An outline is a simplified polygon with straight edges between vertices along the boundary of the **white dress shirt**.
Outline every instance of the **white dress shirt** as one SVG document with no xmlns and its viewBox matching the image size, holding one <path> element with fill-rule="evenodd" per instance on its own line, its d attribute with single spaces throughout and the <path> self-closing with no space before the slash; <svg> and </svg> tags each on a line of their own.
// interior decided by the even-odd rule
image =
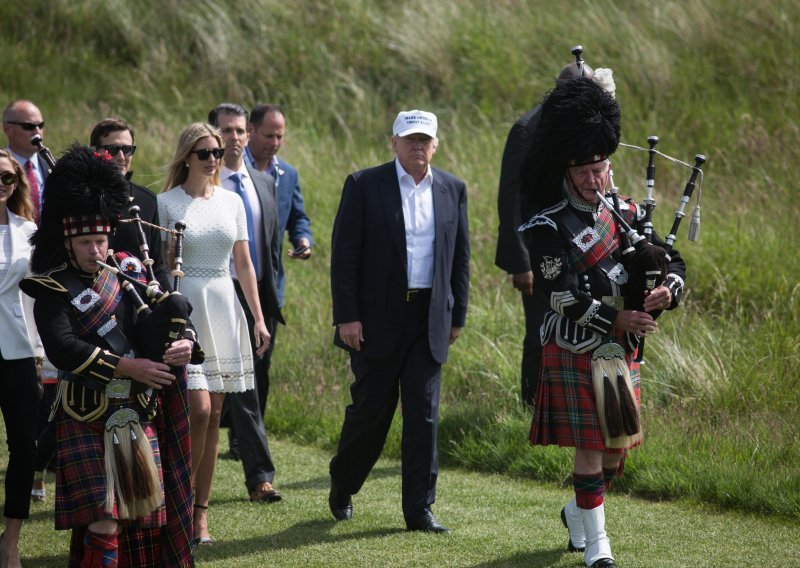
<svg viewBox="0 0 800 568">
<path fill-rule="evenodd" d="M 434 223 L 434 211 L 432 195 L 432 171 L 430 166 L 420 183 L 416 184 L 412 176 L 406 172 L 398 160 L 395 160 L 396 168 L 400 189 L 406 239 L 408 289 L 432 288 L 435 228 Z"/>
</svg>

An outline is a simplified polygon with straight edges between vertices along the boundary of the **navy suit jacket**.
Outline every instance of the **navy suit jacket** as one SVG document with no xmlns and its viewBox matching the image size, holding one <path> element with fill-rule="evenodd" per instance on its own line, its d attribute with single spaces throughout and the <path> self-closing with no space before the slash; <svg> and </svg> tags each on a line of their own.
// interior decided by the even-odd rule
<svg viewBox="0 0 800 568">
<path fill-rule="evenodd" d="M 305 237 L 313 244 L 312 236 L 310 228 L 310 221 L 304 209 L 304 202 L 299 182 L 298 171 L 278 156 L 278 168 L 276 181 L 277 191 L 276 195 L 278 212 L 279 250 L 283 249 L 283 239 L 286 232 L 288 232 L 290 241 L 295 248 L 298 244 L 300 239 Z M 279 256 L 277 287 L 280 304 L 283 306 L 285 286 L 285 276 L 282 257 Z"/>
<path fill-rule="evenodd" d="M 259 252 L 262 264 L 262 276 L 258 282 L 259 294 L 262 304 L 262 311 L 265 318 L 271 318 L 285 324 L 279 305 L 279 298 L 277 288 L 278 268 L 280 261 L 280 247 L 278 217 L 278 209 L 276 203 L 276 195 L 275 180 L 269 175 L 258 171 L 245 162 L 245 166 L 253 182 L 259 201 L 261 212 L 261 225 L 263 248 Z"/>
<path fill-rule="evenodd" d="M 293 247 L 297 247 L 300 239 L 304 237 L 308 239 L 309 243 L 313 244 L 312 235 L 310 229 L 310 220 L 304 211 L 304 202 L 300 187 L 298 171 L 279 157 L 275 180 L 276 189 L 275 196 L 278 212 L 278 247 L 279 253 L 277 266 L 277 280 L 276 284 L 280 307 L 284 304 L 285 276 L 282 254 L 284 234 L 288 231 L 290 240 Z M 250 169 L 255 169 L 254 158 L 247 148 L 245 161 Z"/>
<path fill-rule="evenodd" d="M 408 279 L 405 231 L 401 197 L 395 161 L 381 165 L 351 174 L 346 179 L 333 229 L 331 255 L 331 282 L 334 325 L 356 321 L 361 321 L 364 340 L 360 351 L 367 357 L 387 357 L 398 343 Z M 469 244 L 466 185 L 462 180 L 434 167 L 432 190 L 435 230 L 433 280 L 429 313 L 429 340 L 432 357 L 443 364 L 447 359 L 451 327 L 464 327 L 467 312 L 469 279 Z M 334 344 L 349 351 L 336 330 Z"/>
</svg>

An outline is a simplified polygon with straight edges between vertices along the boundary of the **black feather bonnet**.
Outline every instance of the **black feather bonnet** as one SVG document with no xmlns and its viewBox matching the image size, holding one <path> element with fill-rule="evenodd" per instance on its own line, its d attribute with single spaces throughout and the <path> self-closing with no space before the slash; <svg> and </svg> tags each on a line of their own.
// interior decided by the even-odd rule
<svg viewBox="0 0 800 568">
<path fill-rule="evenodd" d="M 74 142 L 58 160 L 46 180 L 44 196 L 38 229 L 31 238 L 31 244 L 35 247 L 31 260 L 31 267 L 34 273 L 42 273 L 59 265 L 68 260 L 67 252 L 64 243 L 65 237 L 92 234 L 112 234 L 128 205 L 129 185 L 113 162 L 105 156 L 96 153 L 89 147 Z"/>
<path fill-rule="evenodd" d="M 522 166 L 520 174 L 522 195 L 528 205 L 536 210 L 553 205 L 563 199 L 562 182 L 567 168 L 602 160 L 612 154 L 618 147 L 620 135 L 620 108 L 614 97 L 590 79 L 577 78 L 559 83 L 542 101 L 539 123 L 532 134 L 531 145 Z"/>
</svg>

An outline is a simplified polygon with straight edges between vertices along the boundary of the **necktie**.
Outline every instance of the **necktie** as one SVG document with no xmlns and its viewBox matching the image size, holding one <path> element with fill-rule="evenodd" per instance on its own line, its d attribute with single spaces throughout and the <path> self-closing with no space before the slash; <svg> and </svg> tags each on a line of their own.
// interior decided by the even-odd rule
<svg viewBox="0 0 800 568">
<path fill-rule="evenodd" d="M 270 166 L 267 171 L 268 174 L 272 176 L 275 182 L 276 190 L 279 182 L 277 163 L 273 161 L 274 162 L 271 162 Z"/>
<path fill-rule="evenodd" d="M 27 160 L 24 167 L 26 175 L 30 188 L 30 195 L 34 210 L 34 220 L 37 224 L 39 223 L 40 203 L 40 190 L 38 181 L 31 160 Z"/>
<path fill-rule="evenodd" d="M 257 250 L 255 238 L 255 230 L 252 212 L 249 200 L 243 184 L 241 173 L 233 173 L 230 177 L 235 183 L 235 191 L 243 200 L 246 217 L 248 236 L 248 242 L 251 258 L 257 278 L 259 273 Z"/>
</svg>

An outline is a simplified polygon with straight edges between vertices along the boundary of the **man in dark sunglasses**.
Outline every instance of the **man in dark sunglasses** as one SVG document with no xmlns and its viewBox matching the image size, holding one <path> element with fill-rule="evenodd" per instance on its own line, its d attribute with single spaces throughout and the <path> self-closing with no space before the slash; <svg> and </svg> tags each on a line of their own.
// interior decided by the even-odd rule
<svg viewBox="0 0 800 568">
<path fill-rule="evenodd" d="M 131 166 L 136 147 L 134 143 L 134 130 L 126 121 L 116 118 L 106 118 L 95 126 L 90 136 L 90 145 L 99 153 L 106 153 L 119 168 L 121 174 L 128 180 L 131 204 L 139 206 L 141 219 L 149 223 L 159 224 L 156 196 L 149 190 L 131 181 L 132 175 Z M 161 232 L 145 224 L 144 229 L 148 243 L 150 256 L 154 261 L 154 268 L 156 276 L 163 289 L 169 289 L 169 278 L 161 259 L 162 239 Z M 121 223 L 112 237 L 110 245 L 112 249 L 140 255 L 135 226 L 129 223 Z"/>
<path fill-rule="evenodd" d="M 43 158 L 37 154 L 37 148 L 31 144 L 31 138 L 36 135 L 43 135 L 44 122 L 41 112 L 35 104 L 28 100 L 19 99 L 11 102 L 3 111 L 3 130 L 8 140 L 8 148 L 20 164 L 27 177 L 34 207 L 34 219 L 38 220 L 45 183 L 49 168 Z"/>
</svg>

